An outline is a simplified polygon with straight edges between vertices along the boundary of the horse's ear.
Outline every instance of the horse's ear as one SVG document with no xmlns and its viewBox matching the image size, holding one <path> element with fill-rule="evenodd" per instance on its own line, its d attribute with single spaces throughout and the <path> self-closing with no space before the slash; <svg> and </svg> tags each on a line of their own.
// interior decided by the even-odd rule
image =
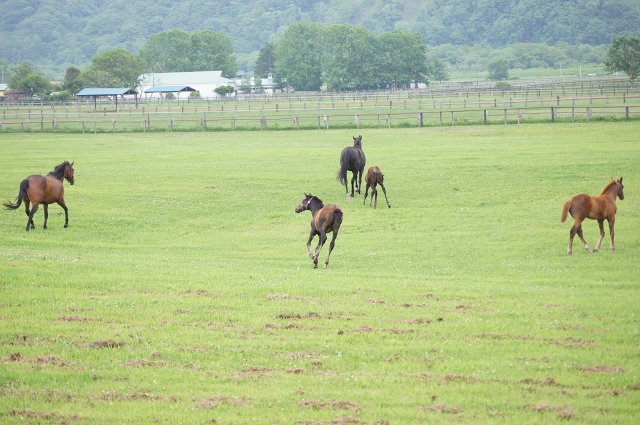
<svg viewBox="0 0 640 425">
<path fill-rule="evenodd" d="M 620 176 L 619 182 L 622 183 L 623 178 L 621 177 Z"/>
<path fill-rule="evenodd" d="M 73 166 L 75 161 L 74 161 L 69 165 Z"/>
</svg>

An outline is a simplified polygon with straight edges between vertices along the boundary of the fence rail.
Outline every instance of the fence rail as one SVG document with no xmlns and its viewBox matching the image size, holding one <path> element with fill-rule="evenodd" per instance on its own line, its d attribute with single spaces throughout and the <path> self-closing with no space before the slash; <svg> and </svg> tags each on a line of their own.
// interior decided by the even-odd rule
<svg viewBox="0 0 640 425">
<path fill-rule="evenodd" d="M 548 102 L 547 106 L 527 106 L 496 102 L 473 107 L 442 108 L 442 104 L 427 108 L 415 108 L 411 110 L 377 109 L 368 108 L 355 111 L 342 110 L 288 111 L 261 110 L 252 112 L 247 111 L 217 112 L 188 112 L 182 111 L 178 114 L 166 111 L 148 112 L 140 114 L 113 112 L 86 114 L 80 114 L 76 117 L 48 112 L 6 115 L 0 120 L 0 132 L 44 132 L 88 133 L 170 131 L 284 130 L 347 128 L 362 128 L 440 126 L 515 124 L 531 122 L 586 122 L 593 119 L 630 120 L 640 119 L 640 101 L 633 104 L 599 105 L 586 104 L 578 105 L 574 102 L 571 106 L 559 106 L 553 102 Z"/>
</svg>

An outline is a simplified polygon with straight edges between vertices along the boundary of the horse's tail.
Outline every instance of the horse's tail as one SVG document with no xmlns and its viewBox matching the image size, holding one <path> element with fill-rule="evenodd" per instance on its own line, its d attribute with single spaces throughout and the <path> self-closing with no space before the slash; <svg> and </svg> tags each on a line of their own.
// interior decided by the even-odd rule
<svg viewBox="0 0 640 425">
<path fill-rule="evenodd" d="M 347 186 L 348 182 L 347 181 L 348 161 L 347 162 L 345 157 L 344 159 L 344 155 L 345 154 L 341 155 L 341 162 L 340 160 L 341 165 L 340 169 L 337 174 L 337 178 L 341 184 Z"/>
<path fill-rule="evenodd" d="M 343 212 L 339 207 L 334 210 L 334 226 L 338 226 L 335 228 L 339 228 L 341 226 L 343 218 Z"/>
<path fill-rule="evenodd" d="M 561 218 L 561 223 L 564 223 L 566 219 L 570 208 L 572 203 L 572 199 L 568 199 L 570 200 L 566 201 L 563 207 Z"/>
<path fill-rule="evenodd" d="M 19 208 L 27 191 L 29 187 L 29 183 L 27 179 L 26 179 L 21 182 L 20 186 L 20 190 L 17 198 L 17 202 L 18 203 L 14 204 L 7 202 L 3 204 L 5 208 L 10 210 L 14 210 Z"/>
</svg>

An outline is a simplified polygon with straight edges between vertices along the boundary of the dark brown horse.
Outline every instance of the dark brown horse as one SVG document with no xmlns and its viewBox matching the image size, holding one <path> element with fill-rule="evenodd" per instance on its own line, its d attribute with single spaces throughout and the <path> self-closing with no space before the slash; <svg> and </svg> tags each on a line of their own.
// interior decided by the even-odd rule
<svg viewBox="0 0 640 425">
<path fill-rule="evenodd" d="M 323 246 L 327 239 L 327 233 L 333 232 L 333 236 L 331 241 L 328 255 L 325 262 L 324 268 L 326 269 L 329 263 L 331 253 L 335 245 L 335 241 L 343 218 L 343 213 L 339 206 L 334 204 L 329 204 L 325 206 L 320 199 L 311 194 L 305 194 L 305 198 L 295 210 L 296 214 L 308 210 L 312 212 L 311 230 L 307 245 L 309 255 L 314 263 L 314 268 L 317 268 L 319 254 Z M 317 234 L 320 238 L 314 254 L 311 250 L 311 241 Z"/>
<path fill-rule="evenodd" d="M 616 201 L 616 197 L 624 200 L 622 177 L 617 180 L 612 179 L 610 183 L 605 187 L 600 195 L 596 196 L 591 196 L 587 194 L 579 194 L 566 201 L 563 207 L 561 218 L 561 222 L 564 223 L 569 212 L 574 219 L 574 223 L 570 231 L 570 238 L 567 251 L 568 255 L 572 255 L 572 250 L 573 238 L 577 232 L 587 252 L 589 252 L 589 247 L 584 238 L 581 225 L 585 218 L 593 219 L 598 221 L 600 232 L 600 237 L 594 250 L 595 253 L 600 249 L 601 243 L 605 235 L 603 224 L 604 220 L 607 219 L 609 226 L 611 241 L 610 248 L 615 251 L 614 238 L 614 233 L 615 215 L 617 210 Z"/>
<path fill-rule="evenodd" d="M 354 143 L 353 147 L 345 147 L 341 153 L 340 160 L 340 169 L 337 175 L 339 182 L 343 185 L 345 185 L 347 198 L 349 197 L 348 189 L 347 172 L 351 171 L 353 174 L 351 181 L 351 197 L 354 197 L 354 183 L 356 186 L 356 190 L 359 195 L 361 192 L 361 183 L 366 161 L 365 155 L 362 149 L 362 143 L 361 145 L 362 136 L 353 137 Z"/>
<path fill-rule="evenodd" d="M 73 163 L 65 161 L 45 176 L 39 175 L 32 175 L 25 179 L 21 182 L 16 204 L 6 203 L 3 204 L 7 209 L 14 210 L 19 208 L 22 202 L 24 202 L 28 219 L 26 230 L 35 229 L 33 217 L 41 203 L 44 207 L 44 229 L 47 229 L 48 209 L 48 204 L 57 203 L 65 210 L 65 221 L 64 228 L 68 227 L 68 209 L 64 201 L 64 193 L 63 180 L 66 179 L 72 186 L 74 183 L 74 174 Z M 29 210 L 30 202 L 34 207 Z"/>
<path fill-rule="evenodd" d="M 385 196 L 386 202 L 389 208 L 391 208 L 390 204 L 387 197 L 386 190 L 383 183 L 384 181 L 384 176 L 378 166 L 373 166 L 368 169 L 366 175 L 365 174 L 366 188 L 363 203 L 364 206 L 365 204 L 369 189 L 371 186 L 371 190 L 370 207 L 375 195 L 374 210 L 377 206 L 377 198 L 378 194 L 376 186 L 379 184 L 381 187 Z"/>
</svg>

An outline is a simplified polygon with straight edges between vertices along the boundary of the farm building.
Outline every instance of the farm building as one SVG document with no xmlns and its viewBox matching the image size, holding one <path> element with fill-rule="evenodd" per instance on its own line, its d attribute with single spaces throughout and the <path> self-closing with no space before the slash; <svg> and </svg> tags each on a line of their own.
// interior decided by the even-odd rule
<svg viewBox="0 0 640 425">
<path fill-rule="evenodd" d="M 158 91 L 150 93 L 147 92 L 148 89 L 169 86 L 188 86 L 198 91 L 203 98 L 212 98 L 218 95 L 213 91 L 219 87 L 225 85 L 229 85 L 234 86 L 234 80 L 225 78 L 221 76 L 222 71 L 201 71 L 197 72 L 154 73 L 141 75 L 141 88 L 146 97 L 151 98 L 157 98 L 163 95 Z M 184 96 L 188 96 L 188 94 L 181 94 L 180 97 Z"/>
</svg>

